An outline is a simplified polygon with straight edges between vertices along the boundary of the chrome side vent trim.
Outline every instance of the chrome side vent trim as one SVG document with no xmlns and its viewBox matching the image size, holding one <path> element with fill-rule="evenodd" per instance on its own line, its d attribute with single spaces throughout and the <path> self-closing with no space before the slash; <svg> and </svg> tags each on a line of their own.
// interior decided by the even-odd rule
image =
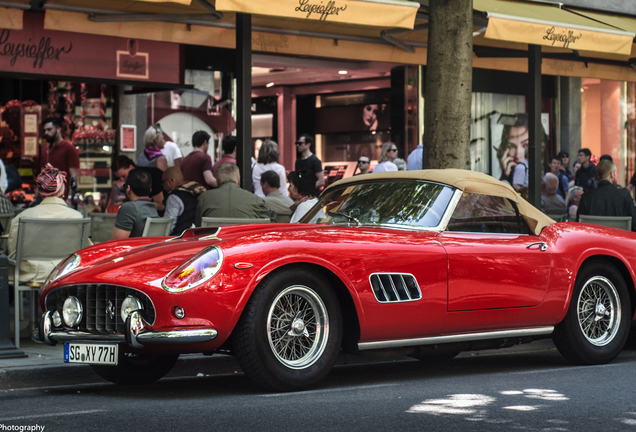
<svg viewBox="0 0 636 432">
<path fill-rule="evenodd" d="M 381 303 L 407 302 L 420 300 L 422 296 L 421 291 L 414 276 L 409 274 L 374 273 L 370 277 L 370 283 L 377 301 Z"/>
</svg>

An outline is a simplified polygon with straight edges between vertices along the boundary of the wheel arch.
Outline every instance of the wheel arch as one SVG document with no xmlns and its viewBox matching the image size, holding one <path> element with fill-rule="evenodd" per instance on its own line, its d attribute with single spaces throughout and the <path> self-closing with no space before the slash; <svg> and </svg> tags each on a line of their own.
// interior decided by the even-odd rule
<svg viewBox="0 0 636 432">
<path fill-rule="evenodd" d="M 631 317 L 633 318 L 636 311 L 636 287 L 631 273 L 627 265 L 620 259 L 611 255 L 604 255 L 601 254 L 597 255 L 593 255 L 588 257 L 582 262 L 577 271 L 577 279 L 581 271 L 584 266 L 594 262 L 609 262 L 617 269 L 622 276 L 627 286 L 630 299 Z M 572 300 L 571 296 L 572 290 L 570 290 L 570 297 L 568 304 Z"/>
<path fill-rule="evenodd" d="M 333 272 L 325 267 L 317 264 L 305 262 L 295 262 L 282 265 L 268 273 L 264 278 L 259 281 L 254 290 L 251 291 L 250 298 L 258 286 L 281 272 L 293 269 L 302 269 L 323 276 L 328 282 L 337 296 L 341 309 L 343 324 L 343 330 L 342 349 L 346 348 L 355 349 L 360 338 L 360 328 L 359 317 L 352 296 L 344 282 Z M 234 329 L 228 340 L 232 339 L 234 333 Z M 245 313 L 245 309 L 242 310 L 241 316 Z"/>
</svg>

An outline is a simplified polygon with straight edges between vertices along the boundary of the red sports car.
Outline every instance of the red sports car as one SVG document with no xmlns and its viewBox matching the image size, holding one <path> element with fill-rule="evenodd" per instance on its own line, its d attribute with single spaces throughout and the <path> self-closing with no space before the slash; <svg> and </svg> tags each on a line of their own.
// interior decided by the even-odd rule
<svg viewBox="0 0 636 432">
<path fill-rule="evenodd" d="M 98 244 L 82 250 L 60 263 L 45 284 L 39 300 L 44 311 L 39 328 L 39 338 L 48 344 L 65 343 L 65 361 L 90 363 L 99 376 L 116 383 L 142 383 L 157 380 L 171 369 L 179 354 L 223 352 L 235 355 L 246 374 L 263 387 L 278 390 L 296 390 L 316 384 L 329 373 L 340 350 L 363 355 L 405 354 L 423 359 L 450 358 L 462 350 L 505 347 L 542 338 L 553 338 L 561 354 L 575 364 L 596 364 L 614 360 L 625 344 L 636 303 L 635 287 L 636 235 L 627 231 L 580 223 L 556 223 L 523 200 L 511 187 L 484 174 L 461 170 L 429 170 L 362 175 L 340 181 L 327 188 L 300 224 L 266 224 L 189 229 L 177 238 L 140 238 Z"/>
</svg>

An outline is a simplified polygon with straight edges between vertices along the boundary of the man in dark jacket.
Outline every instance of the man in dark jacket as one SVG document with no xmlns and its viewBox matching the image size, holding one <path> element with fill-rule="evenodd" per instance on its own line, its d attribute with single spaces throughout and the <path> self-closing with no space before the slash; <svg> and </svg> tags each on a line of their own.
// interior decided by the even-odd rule
<svg viewBox="0 0 636 432">
<path fill-rule="evenodd" d="M 614 163 L 608 160 L 602 160 L 596 168 L 596 180 L 599 182 L 597 188 L 584 192 L 581 198 L 577 214 L 577 221 L 579 215 L 614 216 L 632 216 L 632 231 L 636 231 L 636 209 L 629 191 L 617 188 L 617 169 Z"/>
<path fill-rule="evenodd" d="M 206 190 L 203 186 L 193 181 L 185 182 L 182 172 L 179 167 L 173 166 L 164 171 L 162 175 L 162 181 L 163 187 L 167 194 L 164 217 L 175 217 L 170 233 L 172 235 L 180 235 L 185 230 L 192 227 L 195 221 L 197 202 L 198 196 Z"/>
<path fill-rule="evenodd" d="M 587 148 L 583 148 L 578 153 L 578 160 L 581 165 L 575 175 L 575 185 L 583 188 L 585 193 L 595 188 L 596 165 L 591 161 L 591 151 Z"/>
</svg>

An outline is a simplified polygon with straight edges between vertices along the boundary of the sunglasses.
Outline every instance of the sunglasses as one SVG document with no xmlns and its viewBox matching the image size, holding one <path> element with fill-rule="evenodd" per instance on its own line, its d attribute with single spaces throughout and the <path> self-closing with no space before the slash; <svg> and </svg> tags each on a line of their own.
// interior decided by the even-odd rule
<svg viewBox="0 0 636 432">
<path fill-rule="evenodd" d="M 399 150 L 396 148 L 394 148 L 387 151 L 393 152 L 397 152 Z"/>
<path fill-rule="evenodd" d="M 359 159 L 358 164 L 367 164 L 370 162 L 368 161 L 360 160 Z"/>
<path fill-rule="evenodd" d="M 306 142 L 302 142 L 299 141 L 295 142 L 296 147 L 297 146 L 301 145 L 306 144 Z"/>
</svg>

